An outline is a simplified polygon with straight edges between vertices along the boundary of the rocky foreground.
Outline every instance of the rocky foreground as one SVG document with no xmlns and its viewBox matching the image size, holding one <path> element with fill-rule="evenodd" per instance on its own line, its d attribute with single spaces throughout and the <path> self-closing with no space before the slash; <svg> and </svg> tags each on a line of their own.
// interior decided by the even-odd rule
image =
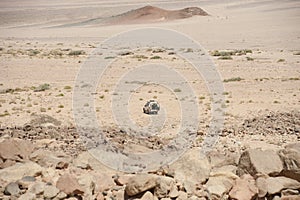
<svg viewBox="0 0 300 200">
<path fill-rule="evenodd" d="M 289 114 L 275 113 L 245 121 L 242 126 L 236 129 L 227 129 L 220 135 L 219 144 L 206 155 L 200 155 L 200 146 L 195 146 L 175 162 L 168 166 L 164 166 L 159 169 L 145 173 L 139 173 L 131 174 L 115 171 L 106 167 L 89 154 L 78 136 L 74 127 L 63 127 L 52 118 L 48 116 L 42 116 L 38 122 L 34 121 L 21 127 L 0 127 L 0 199 L 117 199 L 169 200 L 202 199 L 232 199 L 241 200 L 264 199 L 270 200 L 283 199 L 287 200 L 300 199 L 300 167 L 299 112 L 294 112 Z M 138 142 L 129 137 L 115 138 L 119 131 L 115 129 L 107 129 L 105 135 L 118 145 L 138 144 Z M 161 145 L 151 145 L 151 141 L 157 144 L 157 140 L 148 140 L 141 144 L 153 150 L 159 149 Z M 259 145 L 252 145 L 249 140 L 250 145 L 238 144 L 242 139 L 259 139 Z"/>
<path fill-rule="evenodd" d="M 84 151 L 74 158 L 62 152 L 53 152 L 41 148 L 29 141 L 2 137 L 0 145 L 0 180 L 0 199 L 7 199 L 134 199 L 141 199 L 145 200 L 156 199 L 176 199 L 180 200 L 191 199 L 236 199 L 240 200 L 263 199 L 300 199 L 300 143 L 289 144 L 280 150 L 268 149 L 247 149 L 242 154 L 236 153 L 222 153 L 215 151 L 210 152 L 207 156 L 199 156 L 199 149 L 195 148 L 189 151 L 181 158 L 171 165 L 152 172 L 141 174 L 132 174 L 118 173 L 108 169 Z M 51 145 L 51 140 L 45 140 L 40 143 Z"/>
</svg>

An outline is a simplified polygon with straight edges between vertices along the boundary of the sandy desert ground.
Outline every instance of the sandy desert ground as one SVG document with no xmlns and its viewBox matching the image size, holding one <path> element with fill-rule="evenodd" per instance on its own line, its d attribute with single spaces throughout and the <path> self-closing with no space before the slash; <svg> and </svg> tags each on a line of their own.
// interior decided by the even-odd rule
<svg viewBox="0 0 300 200">
<path fill-rule="evenodd" d="M 228 149 L 233 151 L 251 146 L 263 146 L 267 143 L 281 147 L 288 143 L 300 141 L 300 125 L 299 121 L 300 99 L 300 2 L 293 0 L 278 1 L 272 0 L 260 1 L 256 0 L 246 1 L 234 0 L 226 1 L 210 0 L 188 1 L 176 1 L 154 0 L 151 5 L 166 10 L 158 12 L 152 20 L 133 20 L 124 13 L 149 5 L 150 3 L 141 0 L 127 1 L 88 1 L 74 0 L 70 1 L 18 0 L 10 1 L 0 1 L 0 128 L 4 137 L 5 130 L 30 124 L 36 126 L 75 127 L 73 97 L 76 79 L 80 69 L 88 58 L 103 41 L 117 34 L 135 29 L 152 27 L 173 30 L 186 35 L 198 42 L 210 57 L 219 74 L 224 87 L 222 110 L 225 117 L 224 128 L 215 148 L 221 150 Z M 126 54 L 111 58 L 106 58 L 113 61 L 103 75 L 96 89 L 93 93 L 94 101 L 92 108 L 95 112 L 101 125 L 116 131 L 118 123 L 112 111 L 112 99 L 118 95 L 115 91 L 115 87 L 121 77 L 134 68 L 150 63 L 168 65 L 184 76 L 193 89 L 197 98 L 199 118 L 199 128 L 193 145 L 199 147 L 208 131 L 211 118 L 212 95 L 205 84 L 205 77 L 199 76 L 191 64 L 166 47 L 159 46 L 151 48 L 128 49 Z M 142 114 L 142 108 L 148 99 L 157 99 L 166 113 L 166 119 L 160 131 L 152 141 L 163 141 L 172 138 L 179 131 L 181 115 L 180 101 L 186 101 L 175 96 L 181 92 L 180 86 L 176 91 L 160 85 L 142 83 L 138 89 L 130 92 L 130 99 L 123 109 L 128 109 L 130 119 L 140 127 L 147 126 L 151 119 L 159 117 Z M 179 10 L 188 7 L 200 7 L 210 15 L 206 16 L 197 16 L 173 20 L 174 16 L 162 18 L 160 14 L 168 10 Z M 129 137 L 124 145 L 123 136 L 111 136 L 119 144 L 131 151 L 143 152 L 149 150 L 149 142 L 138 142 Z M 68 153 L 77 155 L 76 145 L 81 144 L 75 144 Z M 197 49 L 181 49 L 192 53 Z M 68 149 L 68 145 L 62 145 L 62 149 Z"/>
<path fill-rule="evenodd" d="M 89 20 L 105 18 L 116 15 L 132 9 L 143 7 L 145 3 L 141 2 L 90 2 L 86 5 L 79 0 L 72 3 L 23 1 L 21 3 L 4 1 L 1 4 L 1 91 L 12 89 L 17 91 L 1 93 L 1 126 L 23 125 L 34 115 L 45 114 L 53 116 L 68 125 L 73 124 L 72 109 L 72 91 L 77 74 L 81 66 L 90 53 L 104 40 L 115 34 L 137 28 L 150 27 L 159 27 L 175 30 L 185 34 L 201 44 L 212 55 L 215 51 L 230 50 L 228 51 L 245 50 L 251 52 L 244 55 L 232 56 L 228 60 L 215 56 L 211 56 L 222 79 L 241 78 L 241 81 L 224 82 L 226 103 L 224 109 L 228 123 L 239 122 L 244 119 L 253 117 L 266 110 L 275 111 L 299 110 L 299 27 L 299 3 L 295 1 L 287 1 L 279 2 L 267 1 L 259 2 L 253 1 L 249 2 L 231 1 L 224 3 L 217 1 L 190 1 L 185 6 L 198 6 L 204 9 L 211 16 L 196 16 L 185 19 L 158 23 L 102 26 L 100 22 L 84 23 Z M 149 58 L 147 59 L 139 59 L 134 56 L 125 56 L 112 64 L 111 70 L 103 81 L 106 85 L 100 86 L 98 92 L 100 97 L 95 100 L 95 108 L 99 115 L 107 116 L 110 109 L 108 105 L 113 93 L 113 86 L 121 75 L 133 66 L 149 63 L 149 59 L 154 55 L 151 51 L 136 53 Z M 186 71 L 185 75 L 191 83 L 199 98 L 200 113 L 206 115 L 210 112 L 210 97 L 201 77 L 193 77 L 193 66 L 185 66 L 182 60 L 163 52 L 156 55 L 163 57 L 155 62 L 168 62 L 179 70 Z M 164 107 L 169 108 L 167 102 L 173 107 L 171 93 L 166 94 L 158 88 L 152 89 L 154 94 L 150 93 L 152 88 L 140 88 L 143 92 L 133 92 L 132 99 L 129 104 L 133 119 L 146 120 L 147 116 L 140 114 L 141 108 L 147 99 L 156 98 L 163 103 Z M 182 8 L 180 1 L 176 2 L 154 1 L 153 5 L 168 9 Z M 43 84 L 50 84 L 50 89 L 43 92 L 33 92 L 32 88 Z M 176 116 L 177 110 L 167 109 L 171 118 Z M 72 51 L 82 51 L 82 55 L 72 55 Z M 109 77 L 117 72 L 116 79 Z M 120 69 L 119 64 L 123 65 L 124 70 Z M 100 11 L 105 8 L 105 12 Z"/>
</svg>

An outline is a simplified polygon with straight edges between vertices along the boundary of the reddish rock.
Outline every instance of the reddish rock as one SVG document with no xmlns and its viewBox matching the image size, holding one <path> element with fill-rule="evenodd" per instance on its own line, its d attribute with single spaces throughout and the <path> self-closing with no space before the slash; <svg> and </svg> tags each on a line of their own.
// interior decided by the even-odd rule
<svg viewBox="0 0 300 200">
<path fill-rule="evenodd" d="M 115 183 L 111 176 L 110 176 L 106 174 L 105 174 L 95 173 L 97 174 L 93 174 L 95 178 L 95 193 L 101 192 L 100 193 L 107 190 L 112 187 L 115 186 Z"/>
<path fill-rule="evenodd" d="M 28 159 L 29 156 L 32 152 L 34 148 L 34 145 L 30 142 L 25 140 L 15 139 L 7 139 L 9 140 L 4 140 L 4 141 L 0 143 L 0 158 L 5 162 L 6 160 L 10 160 L 14 161 L 16 160 L 18 161 L 24 159 Z"/>
<path fill-rule="evenodd" d="M 61 191 L 62 191 L 68 195 L 82 195 L 84 192 L 83 188 L 80 186 L 76 178 L 72 175 L 68 173 L 65 173 L 64 175 L 59 178 L 56 184 L 56 187 Z"/>
<path fill-rule="evenodd" d="M 246 174 L 239 179 L 236 179 L 232 189 L 229 194 L 229 195 L 231 199 L 242 200 L 249 200 L 253 199 L 256 194 L 257 196 L 258 190 L 258 189 L 256 186 L 254 178 L 250 175 Z"/>
</svg>

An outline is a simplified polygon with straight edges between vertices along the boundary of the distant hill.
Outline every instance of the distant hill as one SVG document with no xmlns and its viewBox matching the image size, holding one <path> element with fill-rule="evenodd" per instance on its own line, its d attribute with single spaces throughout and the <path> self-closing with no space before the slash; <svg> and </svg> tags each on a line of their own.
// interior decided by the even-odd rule
<svg viewBox="0 0 300 200">
<path fill-rule="evenodd" d="M 111 24 L 125 24 L 146 23 L 162 22 L 165 21 L 174 20 L 188 18 L 195 16 L 206 16 L 209 14 L 202 9 L 198 7 L 190 7 L 178 10 L 167 10 L 152 6 L 144 6 L 146 7 L 139 8 L 110 18 L 106 20 L 106 23 Z"/>
</svg>

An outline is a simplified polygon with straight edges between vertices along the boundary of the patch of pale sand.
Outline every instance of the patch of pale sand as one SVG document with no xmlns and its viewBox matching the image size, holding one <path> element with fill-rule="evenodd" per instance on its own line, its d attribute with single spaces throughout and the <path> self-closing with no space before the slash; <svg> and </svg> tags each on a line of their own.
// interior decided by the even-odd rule
<svg viewBox="0 0 300 200">
<path fill-rule="evenodd" d="M 197 100 L 203 105 L 199 105 L 199 119 L 204 122 L 209 116 L 209 110 L 210 98 L 204 81 L 194 68 L 184 61 L 175 55 L 170 56 L 166 53 L 154 54 L 161 56 L 162 59 L 150 61 L 143 59 L 140 60 L 134 56 L 128 56 L 118 59 L 110 65 L 110 67 L 106 70 L 99 83 L 99 87 L 97 90 L 98 95 L 95 96 L 95 105 L 98 118 L 101 124 L 105 126 L 113 125 L 114 126 L 118 125 L 115 118 L 118 113 L 113 113 L 112 103 L 112 99 L 114 96 L 119 94 L 115 92 L 115 86 L 126 73 L 150 62 L 172 67 L 188 80 L 188 84 L 190 84 L 195 93 Z M 155 99 L 159 102 L 161 106 L 166 112 L 166 120 L 163 125 L 164 125 L 160 131 L 160 134 L 166 133 L 166 138 L 171 134 L 177 133 L 180 127 L 181 117 L 181 110 L 179 101 L 176 96 L 176 93 L 166 86 L 161 86 L 153 84 L 146 85 L 142 83 L 139 88 L 130 92 L 130 98 L 128 103 L 128 107 L 124 105 L 124 109 L 128 109 L 129 118 L 137 125 L 141 127 L 147 126 L 150 122 L 151 116 L 143 114 L 142 109 L 144 104 L 151 99 Z M 149 58 L 151 57 L 151 52 L 143 51 L 138 51 L 138 55 L 143 55 Z M 172 58 L 177 57 L 176 61 Z M 159 76 L 159 72 L 157 72 L 157 76 Z M 187 99 L 182 101 L 189 101 Z"/>
</svg>

